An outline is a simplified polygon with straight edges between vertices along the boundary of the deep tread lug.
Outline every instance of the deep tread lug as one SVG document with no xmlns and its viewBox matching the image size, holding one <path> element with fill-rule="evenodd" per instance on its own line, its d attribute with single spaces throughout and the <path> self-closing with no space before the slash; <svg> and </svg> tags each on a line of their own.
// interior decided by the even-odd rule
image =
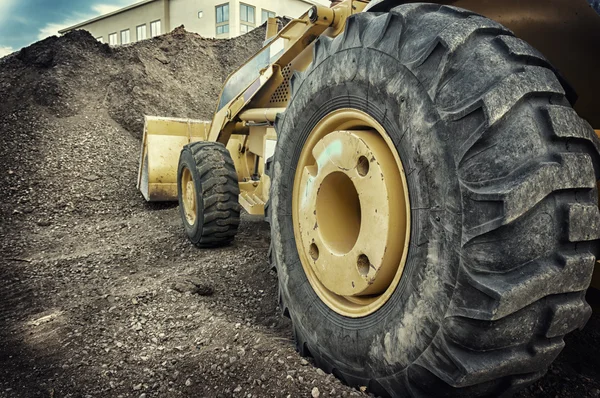
<svg viewBox="0 0 600 398">
<path fill-rule="evenodd" d="M 238 202 L 239 188 L 234 164 L 228 151 L 222 143 L 201 141 L 186 145 L 182 152 L 189 151 L 195 164 L 187 166 L 195 168 L 194 182 L 197 192 L 201 192 L 201 200 L 196 202 L 203 207 L 197 216 L 202 223 L 194 233 L 189 232 L 188 236 L 196 246 L 203 248 L 223 246 L 232 242 L 237 232 L 240 221 L 240 215 L 241 207 Z M 187 226 L 186 229 L 194 226 Z"/>
</svg>

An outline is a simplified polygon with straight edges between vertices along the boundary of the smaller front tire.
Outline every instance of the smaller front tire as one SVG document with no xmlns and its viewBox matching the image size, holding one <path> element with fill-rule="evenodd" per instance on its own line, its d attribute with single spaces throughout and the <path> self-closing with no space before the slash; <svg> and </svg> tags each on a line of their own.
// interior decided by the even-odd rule
<svg viewBox="0 0 600 398">
<path fill-rule="evenodd" d="M 240 192 L 234 163 L 228 151 L 222 144 L 214 142 L 195 142 L 184 147 L 179 158 L 178 175 L 178 196 L 180 212 L 186 234 L 191 242 L 198 247 L 203 248 L 223 246 L 231 243 L 237 233 L 240 220 L 240 208 L 238 197 Z"/>
</svg>

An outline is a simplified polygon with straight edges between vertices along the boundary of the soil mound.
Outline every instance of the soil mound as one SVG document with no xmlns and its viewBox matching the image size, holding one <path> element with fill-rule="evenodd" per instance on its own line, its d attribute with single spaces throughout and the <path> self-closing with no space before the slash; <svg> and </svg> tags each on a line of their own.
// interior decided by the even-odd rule
<svg viewBox="0 0 600 398">
<path fill-rule="evenodd" d="M 207 39 L 179 27 L 169 34 L 130 45 L 112 48 L 97 41 L 86 31 L 74 31 L 62 37 L 52 37 L 34 44 L 0 61 L 0 95 L 4 100 L 0 115 L 13 112 L 31 104 L 46 107 L 48 112 L 59 117 L 73 116 L 90 107 L 107 111 L 112 118 L 136 137 L 141 135 L 144 114 L 210 119 L 222 85 L 228 75 L 262 47 L 265 32 L 263 28 L 259 28 L 243 36 L 229 40 Z"/>
</svg>

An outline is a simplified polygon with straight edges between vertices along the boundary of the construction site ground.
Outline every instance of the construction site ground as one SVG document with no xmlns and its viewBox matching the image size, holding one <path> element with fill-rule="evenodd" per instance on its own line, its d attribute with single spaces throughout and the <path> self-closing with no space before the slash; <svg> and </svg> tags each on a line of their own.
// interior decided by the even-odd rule
<svg viewBox="0 0 600 398">
<path fill-rule="evenodd" d="M 199 250 L 186 241 L 176 204 L 147 204 L 135 187 L 144 114 L 209 119 L 226 75 L 261 47 L 264 28 L 232 40 L 205 39 L 179 28 L 170 34 L 125 47 L 113 48 L 98 43 L 86 32 L 73 32 L 61 38 L 50 38 L 0 60 L 0 397 L 332 397 L 365 396 L 369 393 L 348 387 L 296 354 L 290 322 L 281 316 L 277 304 L 277 277 L 267 262 L 270 230 L 261 217 L 243 215 L 239 235 L 233 246 L 212 250 Z M 542 380 L 520 393 L 518 397 L 600 397 L 600 317 L 595 313 L 585 329 L 567 337 L 566 348 Z"/>
</svg>

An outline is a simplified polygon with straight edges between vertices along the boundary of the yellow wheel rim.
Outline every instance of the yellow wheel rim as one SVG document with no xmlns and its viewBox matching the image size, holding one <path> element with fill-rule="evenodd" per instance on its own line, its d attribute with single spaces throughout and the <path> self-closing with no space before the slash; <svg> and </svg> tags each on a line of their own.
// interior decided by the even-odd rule
<svg viewBox="0 0 600 398">
<path fill-rule="evenodd" d="M 197 210 L 196 193 L 194 182 L 190 170 L 186 167 L 184 167 L 182 173 L 181 181 L 181 185 L 182 201 L 184 210 L 185 218 L 189 225 L 194 225 L 196 221 L 197 214 Z"/>
<path fill-rule="evenodd" d="M 339 314 L 350 317 L 363 317 L 374 312 L 387 302 L 398 285 L 402 275 L 408 250 L 410 227 L 410 205 L 404 168 L 393 143 L 385 130 L 375 119 L 363 112 L 351 109 L 342 109 L 330 113 L 318 123 L 308 137 L 300 156 L 294 181 L 292 211 L 295 239 L 302 266 L 313 289 L 324 303 Z"/>
</svg>

